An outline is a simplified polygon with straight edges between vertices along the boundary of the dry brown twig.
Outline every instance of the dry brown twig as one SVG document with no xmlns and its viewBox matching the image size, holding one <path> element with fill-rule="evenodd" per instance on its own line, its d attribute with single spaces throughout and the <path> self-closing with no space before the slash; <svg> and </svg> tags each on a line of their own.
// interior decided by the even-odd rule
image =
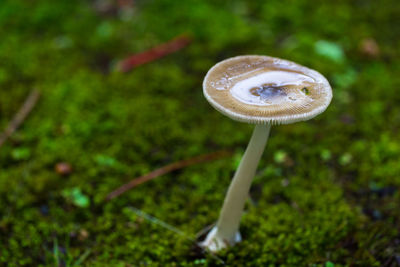
<svg viewBox="0 0 400 267">
<path fill-rule="evenodd" d="M 230 151 L 222 150 L 215 152 L 198 156 L 188 159 L 172 163 L 165 166 L 157 169 L 149 173 L 134 179 L 115 190 L 107 195 L 106 200 L 110 200 L 137 186 L 143 183 L 170 172 L 192 165 L 207 161 L 214 160 L 231 155 L 232 154 Z"/>
<path fill-rule="evenodd" d="M 159 45 L 143 52 L 138 53 L 131 56 L 123 60 L 118 63 L 118 69 L 123 72 L 127 72 L 140 65 L 148 63 L 175 52 L 185 47 L 191 43 L 192 39 L 188 35 L 182 34 L 167 42 Z"/>
<path fill-rule="evenodd" d="M 9 123 L 4 132 L 0 134 L 0 147 L 4 144 L 9 137 L 16 131 L 26 118 L 36 104 L 38 99 L 39 99 L 40 93 L 37 89 L 33 89 L 28 96 L 23 104 L 13 118 Z"/>
</svg>

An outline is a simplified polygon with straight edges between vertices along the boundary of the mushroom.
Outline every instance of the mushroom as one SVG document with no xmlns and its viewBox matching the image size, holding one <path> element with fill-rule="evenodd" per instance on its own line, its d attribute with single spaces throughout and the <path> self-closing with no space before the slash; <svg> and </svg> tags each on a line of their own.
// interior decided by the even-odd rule
<svg viewBox="0 0 400 267">
<path fill-rule="evenodd" d="M 218 111 L 234 120 L 256 125 L 249 143 L 227 192 L 217 223 L 199 245 L 215 252 L 241 241 L 239 226 L 244 207 L 256 169 L 265 147 L 269 136 L 271 125 L 292 123 L 311 119 L 324 111 L 332 100 L 332 92 L 328 81 L 318 72 L 290 61 L 267 56 L 247 55 L 227 59 L 217 64 L 210 69 L 205 77 L 203 84 L 203 93 L 210 104 Z"/>
</svg>

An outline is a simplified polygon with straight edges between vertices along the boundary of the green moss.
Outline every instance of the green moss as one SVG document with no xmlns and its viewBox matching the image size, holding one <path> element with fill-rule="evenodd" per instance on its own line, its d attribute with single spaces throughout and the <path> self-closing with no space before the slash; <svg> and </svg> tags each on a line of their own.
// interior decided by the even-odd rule
<svg viewBox="0 0 400 267">
<path fill-rule="evenodd" d="M 398 162 L 400 151 L 398 130 L 400 125 L 399 62 L 399 30 L 393 24 L 400 10 L 395 1 L 352 3 L 346 1 L 318 4 L 307 1 L 297 1 L 290 4 L 280 1 L 135 1 L 131 8 L 113 6 L 106 12 L 98 8 L 101 1 L 35 1 L 9 0 L 2 3 L 0 17 L 0 129 L 5 127 L 34 86 L 42 92 L 39 102 L 22 126 L 0 150 L 0 264 L 12 266 L 130 266 L 216 266 L 225 264 L 229 266 L 366 266 L 395 265 L 399 255 L 400 166 Z M 330 80 L 334 89 L 333 102 L 325 113 L 309 122 L 274 127 L 252 188 L 241 226 L 244 242 L 215 256 L 194 249 L 193 240 L 198 232 L 215 221 L 233 173 L 250 136 L 253 127 L 232 121 L 212 109 L 202 96 L 201 83 L 206 71 L 220 59 L 241 54 L 266 54 L 290 59 L 318 70 Z M 237 151 L 230 157 L 192 166 L 149 181 L 109 202 L 104 201 L 107 194 L 129 180 L 172 162 L 220 149 Z M 178 52 L 125 73 L 114 72 L 115 62 L 127 56 L 150 48 L 185 32 L 193 37 L 193 44 Z M 367 57 L 360 49 L 361 40 L 368 37 L 376 38 L 381 54 L 375 58 Z M 58 162 L 69 162 L 73 172 L 65 177 L 53 169 Z M 167 228 L 144 213 L 168 224 Z"/>
</svg>

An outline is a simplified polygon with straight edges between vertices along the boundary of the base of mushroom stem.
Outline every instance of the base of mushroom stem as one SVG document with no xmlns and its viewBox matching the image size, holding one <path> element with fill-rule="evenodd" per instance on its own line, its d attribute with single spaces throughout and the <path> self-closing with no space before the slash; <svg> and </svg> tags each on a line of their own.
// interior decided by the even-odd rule
<svg viewBox="0 0 400 267">
<path fill-rule="evenodd" d="M 200 241 L 199 246 L 207 249 L 212 252 L 216 252 L 234 245 L 242 240 L 240 232 L 237 232 L 233 240 L 229 241 L 218 235 L 217 227 L 213 227 L 211 231 L 207 234 L 206 238 L 201 243 Z"/>
</svg>

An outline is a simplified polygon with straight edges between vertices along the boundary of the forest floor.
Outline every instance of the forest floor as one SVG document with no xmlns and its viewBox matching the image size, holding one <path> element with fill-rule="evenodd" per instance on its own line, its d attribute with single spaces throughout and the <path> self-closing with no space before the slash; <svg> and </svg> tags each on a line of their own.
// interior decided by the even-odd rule
<svg viewBox="0 0 400 267">
<path fill-rule="evenodd" d="M 37 89 L 40 94 L 19 127 L 0 147 L 0 265 L 15 266 L 371 266 L 400 266 L 400 28 L 398 22 L 400 6 L 395 0 L 371 1 L 227 1 L 150 1 L 6 0 L 0 3 L 0 134 L 6 129 L 30 93 Z M 216 220 L 231 178 L 250 137 L 253 126 L 231 120 L 212 108 L 202 95 L 202 81 L 209 68 L 225 58 L 244 54 L 258 54 L 284 58 L 317 70 L 328 78 L 333 88 L 333 99 L 328 109 L 315 119 L 290 125 L 274 126 L 252 187 L 241 226 L 243 242 L 214 256 L 197 248 L 194 241 L 196 234 Z M 171 163 L 222 150 L 233 151 L 230 155 L 179 169 L 146 182 L 108 201 L 107 194 L 133 179 Z M 137 66 L 121 65 L 122 60 L 155 47 L 175 39 L 162 56 L 153 50 L 142 55 Z"/>
</svg>

